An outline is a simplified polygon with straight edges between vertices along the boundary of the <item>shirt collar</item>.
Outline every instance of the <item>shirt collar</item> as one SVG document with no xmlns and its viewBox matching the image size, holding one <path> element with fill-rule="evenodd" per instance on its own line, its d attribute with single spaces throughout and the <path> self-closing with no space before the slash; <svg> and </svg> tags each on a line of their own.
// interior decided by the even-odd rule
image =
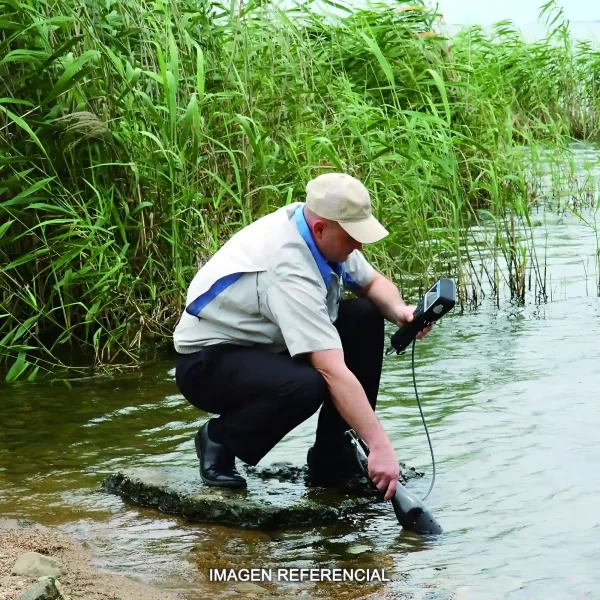
<svg viewBox="0 0 600 600">
<path fill-rule="evenodd" d="M 303 211 L 304 205 L 297 207 L 295 212 L 296 222 L 299 232 L 310 250 L 314 258 L 325 283 L 326 287 L 329 287 L 331 280 L 331 276 L 334 272 L 338 275 L 342 276 L 343 268 L 340 263 L 328 262 L 322 255 L 316 245 L 313 238 L 305 218 Z"/>
</svg>

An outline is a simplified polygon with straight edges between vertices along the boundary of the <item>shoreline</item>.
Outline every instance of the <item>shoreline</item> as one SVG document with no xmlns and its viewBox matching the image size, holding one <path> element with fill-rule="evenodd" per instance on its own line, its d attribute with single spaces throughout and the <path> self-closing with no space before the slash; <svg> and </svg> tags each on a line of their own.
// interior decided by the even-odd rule
<svg viewBox="0 0 600 600">
<path fill-rule="evenodd" d="M 183 600 L 181 595 L 159 589 L 124 576 L 96 569 L 90 566 L 92 555 L 79 541 L 52 528 L 37 524 L 25 525 L 16 519 L 0 519 L 0 600 L 16 600 L 29 586 L 38 581 L 36 577 L 12 576 L 11 572 L 18 557 L 27 552 L 35 552 L 57 559 L 63 563 L 67 573 L 58 579 L 63 599 L 74 600 L 78 598 L 88 600 Z"/>
</svg>

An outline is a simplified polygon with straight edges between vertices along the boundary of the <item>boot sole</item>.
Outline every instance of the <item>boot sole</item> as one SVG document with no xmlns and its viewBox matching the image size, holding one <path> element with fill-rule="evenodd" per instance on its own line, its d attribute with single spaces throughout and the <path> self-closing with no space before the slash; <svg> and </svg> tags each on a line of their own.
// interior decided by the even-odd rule
<svg viewBox="0 0 600 600">
<path fill-rule="evenodd" d="M 247 488 L 247 482 L 217 482 L 207 479 L 200 472 L 200 476 L 204 484 L 214 487 L 240 488 Z"/>
</svg>

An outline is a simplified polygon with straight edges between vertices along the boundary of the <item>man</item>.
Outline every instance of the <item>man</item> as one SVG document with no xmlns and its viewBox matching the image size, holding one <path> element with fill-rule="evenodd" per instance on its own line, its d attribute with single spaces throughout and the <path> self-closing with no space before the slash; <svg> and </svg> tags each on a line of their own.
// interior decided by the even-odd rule
<svg viewBox="0 0 600 600">
<path fill-rule="evenodd" d="M 235 457 L 253 466 L 286 435 L 321 408 L 315 442 L 307 457 L 311 478 L 320 484 L 355 472 L 356 466 L 348 452 L 343 432 L 352 427 L 370 446 L 369 477 L 388 500 L 394 495 L 398 484 L 399 469 L 393 448 L 374 412 L 382 366 L 384 342 L 384 318 L 398 325 L 411 321 L 414 308 L 405 305 L 397 288 L 367 262 L 360 251 L 364 244 L 377 242 L 389 234 L 372 215 L 370 196 L 362 182 L 346 174 L 328 173 L 311 180 L 306 187 L 306 203 L 290 203 L 239 231 L 199 270 L 188 290 L 186 308 L 173 334 L 177 357 L 176 380 L 183 395 L 197 408 L 220 416 L 208 420 L 195 437 L 201 477 L 207 485 L 242 487 L 247 484 L 235 467 Z M 345 286 L 360 297 L 341 300 Z"/>
</svg>

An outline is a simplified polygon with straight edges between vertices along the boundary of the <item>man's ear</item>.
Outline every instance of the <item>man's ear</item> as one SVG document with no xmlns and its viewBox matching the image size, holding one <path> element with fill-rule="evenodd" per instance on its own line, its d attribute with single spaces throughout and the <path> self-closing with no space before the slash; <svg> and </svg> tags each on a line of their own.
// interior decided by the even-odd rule
<svg viewBox="0 0 600 600">
<path fill-rule="evenodd" d="M 314 224 L 312 230 L 313 228 L 313 234 L 319 239 L 323 238 L 322 237 L 325 226 L 325 223 L 321 220 L 317 220 Z"/>
</svg>

